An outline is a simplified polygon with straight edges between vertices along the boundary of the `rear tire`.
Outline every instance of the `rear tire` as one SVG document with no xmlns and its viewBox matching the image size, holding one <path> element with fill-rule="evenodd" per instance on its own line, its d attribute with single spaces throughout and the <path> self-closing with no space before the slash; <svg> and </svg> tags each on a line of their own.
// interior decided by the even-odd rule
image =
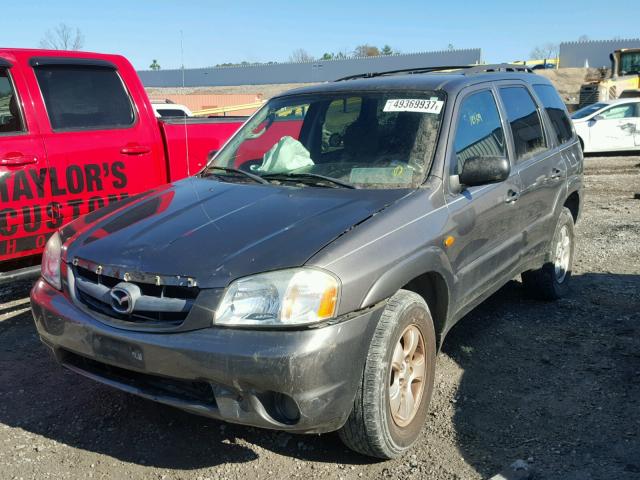
<svg viewBox="0 0 640 480">
<path fill-rule="evenodd" d="M 356 394 L 352 411 L 346 423 L 339 432 L 341 439 L 349 448 L 365 455 L 385 459 L 395 458 L 410 448 L 416 441 L 424 425 L 433 389 L 436 351 L 433 321 L 427 305 L 422 297 L 410 291 L 399 290 L 387 303 L 373 337 L 367 357 L 361 381 Z"/>
<path fill-rule="evenodd" d="M 571 274 L 571 267 L 573 259 L 575 241 L 573 216 L 568 208 L 563 207 L 557 223 L 553 238 L 550 245 L 544 265 L 540 269 L 523 272 L 521 276 L 525 288 L 533 297 L 544 300 L 556 300 L 564 296 L 568 293 Z"/>
</svg>

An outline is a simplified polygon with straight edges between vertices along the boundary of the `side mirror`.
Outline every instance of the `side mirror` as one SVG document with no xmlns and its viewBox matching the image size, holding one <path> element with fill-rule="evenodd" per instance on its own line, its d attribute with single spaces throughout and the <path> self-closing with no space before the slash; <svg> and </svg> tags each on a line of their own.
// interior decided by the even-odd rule
<svg viewBox="0 0 640 480">
<path fill-rule="evenodd" d="M 507 179 L 510 173 L 510 165 L 508 160 L 504 157 L 490 156 L 475 156 L 467 159 L 464 164 L 462 171 L 459 176 L 459 181 L 461 185 L 469 187 L 501 182 Z"/>
</svg>

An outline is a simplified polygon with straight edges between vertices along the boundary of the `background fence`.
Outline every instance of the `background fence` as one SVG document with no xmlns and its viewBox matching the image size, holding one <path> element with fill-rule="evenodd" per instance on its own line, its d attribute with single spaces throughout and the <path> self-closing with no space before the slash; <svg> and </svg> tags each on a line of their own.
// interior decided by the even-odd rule
<svg viewBox="0 0 640 480">
<path fill-rule="evenodd" d="M 593 68 L 610 67 L 610 63 L 609 54 L 617 49 L 624 48 L 640 48 L 640 39 L 622 39 L 620 40 L 588 41 L 582 42 L 564 42 L 560 44 L 559 55 L 559 64 L 560 68 L 567 67 L 584 67 L 588 60 L 588 66 Z"/>
<path fill-rule="evenodd" d="M 145 87 L 178 87 L 183 85 L 183 72 L 185 87 L 293 83 L 305 83 L 329 81 L 346 76 L 369 72 L 444 65 L 463 65 L 479 63 L 481 59 L 481 50 L 478 48 L 428 52 L 382 56 L 308 62 L 267 64 L 226 67 L 215 67 L 179 70 L 138 71 Z"/>
</svg>

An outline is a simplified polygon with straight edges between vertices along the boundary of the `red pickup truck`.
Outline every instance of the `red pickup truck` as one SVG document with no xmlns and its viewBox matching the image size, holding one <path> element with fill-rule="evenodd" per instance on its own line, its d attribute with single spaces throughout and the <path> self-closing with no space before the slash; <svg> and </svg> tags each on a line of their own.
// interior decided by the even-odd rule
<svg viewBox="0 0 640 480">
<path fill-rule="evenodd" d="M 14 49 L 0 49 L 0 283 L 33 275 L 39 271 L 40 255 L 49 235 L 64 224 L 79 216 L 124 198 L 201 171 L 211 152 L 217 150 L 243 122 L 245 118 L 178 119 L 174 121 L 157 119 L 142 84 L 130 63 L 121 56 L 78 52 Z"/>
</svg>

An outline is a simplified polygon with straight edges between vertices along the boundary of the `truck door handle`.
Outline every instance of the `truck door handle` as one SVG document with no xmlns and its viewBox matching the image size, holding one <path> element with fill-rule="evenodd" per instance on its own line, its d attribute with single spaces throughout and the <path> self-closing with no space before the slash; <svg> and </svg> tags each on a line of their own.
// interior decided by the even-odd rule
<svg viewBox="0 0 640 480">
<path fill-rule="evenodd" d="M 520 193 L 514 190 L 510 189 L 509 189 L 507 193 L 507 197 L 505 201 L 507 203 L 512 203 L 516 201 L 520 198 Z"/>
<path fill-rule="evenodd" d="M 147 146 L 135 144 L 129 144 L 121 148 L 120 153 L 126 155 L 139 155 L 146 154 L 151 152 L 151 147 Z"/>
<path fill-rule="evenodd" d="M 24 165 L 37 163 L 38 160 L 36 156 L 25 155 L 21 153 L 17 152 L 12 152 L 7 154 L 2 158 L 0 160 L 0 165 L 7 166 L 20 166 Z"/>
<path fill-rule="evenodd" d="M 557 168 L 553 168 L 551 174 L 549 178 L 552 179 L 557 179 L 561 178 L 562 174 L 562 172 L 561 170 Z"/>
</svg>

